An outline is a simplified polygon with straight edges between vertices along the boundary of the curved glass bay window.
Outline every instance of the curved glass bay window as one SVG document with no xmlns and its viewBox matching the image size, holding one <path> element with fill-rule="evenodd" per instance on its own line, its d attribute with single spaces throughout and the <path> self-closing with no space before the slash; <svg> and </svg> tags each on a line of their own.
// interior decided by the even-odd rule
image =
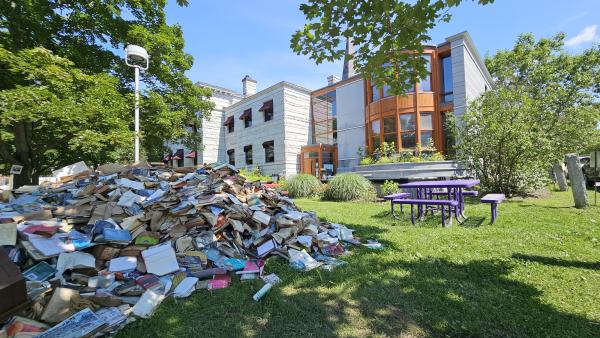
<svg viewBox="0 0 600 338">
<path fill-rule="evenodd" d="M 398 150 L 414 150 L 419 143 L 422 147 L 434 146 L 438 150 L 444 152 L 449 148 L 446 141 L 447 135 L 443 131 L 443 113 L 453 110 L 451 50 L 450 43 L 425 47 L 422 56 L 426 61 L 427 76 L 423 79 L 419 79 L 404 95 L 395 96 L 389 92 L 389 86 L 385 85 L 379 88 L 367 80 L 364 89 L 366 100 L 365 118 L 367 147 L 369 152 L 374 152 L 383 142 L 390 143 L 394 142 Z"/>
</svg>

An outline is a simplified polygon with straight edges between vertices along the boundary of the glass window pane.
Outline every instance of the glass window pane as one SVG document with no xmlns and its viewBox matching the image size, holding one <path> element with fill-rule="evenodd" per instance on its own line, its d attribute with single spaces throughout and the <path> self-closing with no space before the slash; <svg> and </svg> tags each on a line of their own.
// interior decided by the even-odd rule
<svg viewBox="0 0 600 338">
<path fill-rule="evenodd" d="M 452 69 L 452 65 L 451 56 L 447 56 L 442 58 L 442 93 L 444 93 L 443 100 L 445 102 L 453 102 L 453 97 L 452 92 L 453 92 Z"/>
<path fill-rule="evenodd" d="M 384 134 L 384 142 L 391 144 L 393 142 L 395 145 L 397 142 L 397 135 L 396 133 L 392 133 L 390 134 Z"/>
<path fill-rule="evenodd" d="M 391 133 L 395 133 L 396 131 L 396 121 L 395 116 L 390 116 L 392 117 L 386 117 L 383 119 L 384 127 L 384 134 Z"/>
<path fill-rule="evenodd" d="M 391 96 L 390 92 L 389 94 L 390 86 L 386 84 L 385 86 L 384 84 L 383 91 L 383 97 L 387 97 Z"/>
<path fill-rule="evenodd" d="M 379 92 L 379 88 L 375 85 L 373 85 L 371 86 L 372 94 L 372 100 L 373 102 L 379 100 L 380 98 Z"/>
<path fill-rule="evenodd" d="M 422 91 L 431 91 L 431 65 L 430 58 L 432 58 L 428 55 L 421 56 L 425 59 L 426 63 L 426 67 L 428 74 L 426 78 L 420 81 L 419 86 L 419 90 Z"/>
<path fill-rule="evenodd" d="M 414 148 L 416 145 L 416 133 L 414 132 L 409 132 L 405 133 L 402 133 L 401 136 L 402 148 Z"/>
<path fill-rule="evenodd" d="M 432 113 L 430 112 L 424 112 L 420 114 L 420 126 L 421 130 L 433 130 Z"/>
<path fill-rule="evenodd" d="M 379 137 L 380 133 L 380 122 L 379 120 L 375 120 L 371 122 L 371 127 L 372 137 Z"/>
<path fill-rule="evenodd" d="M 411 131 L 416 129 L 416 114 L 412 113 L 408 114 L 400 114 L 401 127 L 401 131 Z"/>
<path fill-rule="evenodd" d="M 421 138 L 420 140 L 421 146 L 426 147 L 430 145 L 434 145 L 432 144 L 433 132 L 431 131 L 421 131 Z"/>
</svg>

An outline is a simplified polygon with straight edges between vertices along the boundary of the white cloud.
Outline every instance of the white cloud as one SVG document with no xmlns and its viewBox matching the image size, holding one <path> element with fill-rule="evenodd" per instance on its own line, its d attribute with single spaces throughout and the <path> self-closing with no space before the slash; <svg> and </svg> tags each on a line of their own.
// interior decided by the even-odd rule
<svg viewBox="0 0 600 338">
<path fill-rule="evenodd" d="M 575 36 L 565 41 L 565 45 L 568 46 L 575 47 L 581 45 L 585 43 L 594 42 L 600 41 L 600 37 L 598 36 L 597 31 L 598 25 L 594 24 L 586 27 L 582 30 Z"/>
</svg>

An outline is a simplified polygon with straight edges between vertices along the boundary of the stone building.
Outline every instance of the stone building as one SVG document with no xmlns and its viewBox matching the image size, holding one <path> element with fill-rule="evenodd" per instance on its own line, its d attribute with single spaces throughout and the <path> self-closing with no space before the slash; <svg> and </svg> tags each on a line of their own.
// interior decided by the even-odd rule
<svg viewBox="0 0 600 338">
<path fill-rule="evenodd" d="M 242 93 L 204 83 L 197 85 L 212 88 L 215 107 L 210 117 L 203 121 L 202 131 L 204 148 L 195 152 L 173 146 L 169 163 L 174 166 L 198 163 L 227 162 L 239 168 L 258 166 L 265 175 L 276 174 L 286 176 L 300 172 L 321 176 L 330 175 L 338 171 L 353 171 L 359 164 L 359 148 L 372 153 L 382 142 L 393 142 L 399 151 L 414 149 L 417 144 L 426 145 L 432 142 L 438 150 L 444 152 L 448 149 L 450 140 L 445 129 L 446 115 L 452 113 L 459 117 L 465 112 L 468 102 L 493 86 L 493 81 L 469 34 L 464 32 L 446 38 L 441 44 L 424 46 L 424 56 L 428 61 L 430 75 L 401 96 L 389 95 L 387 86 L 378 88 L 355 72 L 351 62 L 345 62 L 341 81 L 334 75 L 328 77 L 327 86 L 313 91 L 291 83 L 282 81 L 256 93 L 257 81 L 246 75 L 242 81 Z M 351 55 L 354 49 L 351 39 L 346 43 L 346 52 Z M 191 157 L 182 159 L 172 154 Z"/>
</svg>

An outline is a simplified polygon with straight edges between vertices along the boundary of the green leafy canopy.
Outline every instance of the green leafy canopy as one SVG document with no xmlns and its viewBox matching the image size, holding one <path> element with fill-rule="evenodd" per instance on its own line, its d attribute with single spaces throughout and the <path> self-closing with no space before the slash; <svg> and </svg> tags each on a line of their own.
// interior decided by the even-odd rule
<svg viewBox="0 0 600 338">
<path fill-rule="evenodd" d="M 380 87 L 385 84 L 390 85 L 390 93 L 403 94 L 419 79 L 426 78 L 426 60 L 418 56 L 423 52 L 423 43 L 431 39 L 427 32 L 440 22 L 448 22 L 451 17 L 449 10 L 459 5 L 463 0 L 419 0 L 410 2 L 394 0 L 310 0 L 300 6 L 308 22 L 302 29 L 295 32 L 291 39 L 291 48 L 298 54 L 307 55 L 318 64 L 326 61 L 330 62 L 344 58 L 345 52 L 343 45 L 344 39 L 351 38 L 356 48 L 353 58 L 355 69 Z M 480 4 L 491 3 L 495 0 L 475 0 Z"/>
<path fill-rule="evenodd" d="M 122 94 L 133 92 L 133 70 L 126 65 L 121 52 L 128 43 L 145 47 L 150 55 L 150 68 L 140 73 L 143 87 L 141 116 L 142 120 L 142 145 L 149 159 L 158 159 L 162 157 L 165 141 L 176 140 L 187 146 L 198 148 L 200 140 L 196 129 L 201 126 L 202 117 L 212 110 L 213 105 L 208 99 L 211 94 L 210 90 L 196 86 L 184 74 L 193 65 L 193 58 L 184 51 L 184 41 L 180 25 L 167 25 L 165 12 L 166 0 L 114 0 L 101 2 L 95 1 L 31 0 L 27 1 L 0 1 L 0 42 L 5 54 L 9 52 L 16 56 L 22 51 L 43 47 L 62 59 L 53 59 L 47 63 L 49 73 L 45 80 L 51 82 L 53 95 L 67 94 L 69 88 L 78 82 L 67 79 L 74 74 L 111 74 L 114 79 L 97 75 Z M 87 130 L 78 141 L 67 149 L 60 149 L 59 164 L 48 154 L 39 152 L 31 146 L 33 137 L 45 137 L 50 144 L 63 143 L 58 130 L 48 130 L 48 135 L 32 135 L 37 129 L 32 125 L 35 115 L 46 116 L 30 105 L 49 93 L 47 88 L 38 88 L 38 83 L 24 77 L 30 70 L 26 69 L 24 74 L 16 72 L 1 72 L 0 90 L 18 90 L 20 99 L 21 106 L 11 113 L 10 124 L 6 118 L 1 130 L 3 151 L 1 155 L 3 161 L 24 164 L 27 176 L 33 173 L 30 164 L 41 169 L 60 164 L 77 157 L 81 150 L 95 148 L 100 141 L 109 138 L 103 129 L 97 129 L 95 124 L 86 125 Z M 115 101 L 106 100 L 103 105 L 114 105 L 106 108 L 115 111 L 115 115 L 128 114 L 131 121 L 133 113 L 131 107 L 117 113 L 122 107 Z M 48 108 L 52 104 L 56 112 L 60 111 L 59 102 L 46 96 Z M 99 83 L 97 95 L 102 96 L 101 87 L 106 85 Z M 187 0 L 179 0 L 178 5 L 187 6 Z M 39 118 L 36 123 L 52 123 Z M 120 148 L 121 153 L 126 154 L 128 149 Z M 73 62 L 68 66 L 59 62 Z M 86 104 L 92 104 L 90 95 Z M 18 95 L 14 92 L 3 95 Z M 63 79 L 53 75 L 68 77 Z M 130 121 L 126 127 L 132 128 Z"/>
</svg>

